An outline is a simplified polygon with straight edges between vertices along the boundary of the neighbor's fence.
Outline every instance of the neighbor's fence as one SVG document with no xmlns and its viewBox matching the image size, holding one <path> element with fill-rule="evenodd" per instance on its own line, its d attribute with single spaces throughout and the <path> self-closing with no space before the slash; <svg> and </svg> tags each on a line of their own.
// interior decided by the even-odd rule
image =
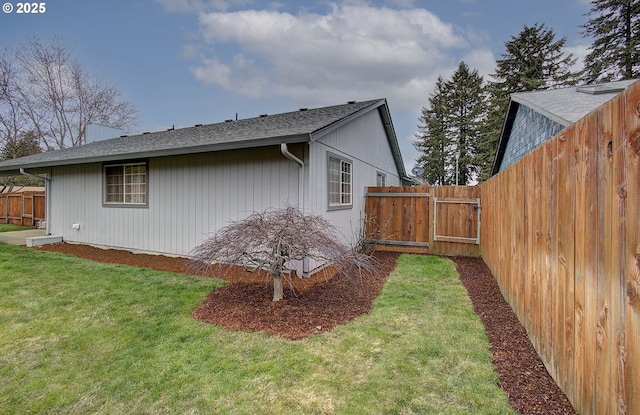
<svg viewBox="0 0 640 415">
<path fill-rule="evenodd" d="M 0 224 L 13 224 L 25 226 L 37 226 L 40 222 L 45 220 L 45 196 L 44 192 L 22 192 L 16 193 L 0 194 Z"/>
<path fill-rule="evenodd" d="M 480 187 L 450 186 L 435 187 L 424 186 L 420 187 L 367 187 L 365 212 L 366 216 L 365 233 L 378 250 L 389 250 L 405 252 L 453 255 L 478 256 L 480 252 Z"/>
<path fill-rule="evenodd" d="M 481 238 L 482 256 L 496 278 L 503 294 L 525 327 L 534 346 L 548 370 L 580 414 L 640 414 L 640 82 L 636 82 L 623 93 L 565 130 L 505 171 L 495 176 L 481 186 L 483 204 Z"/>
</svg>

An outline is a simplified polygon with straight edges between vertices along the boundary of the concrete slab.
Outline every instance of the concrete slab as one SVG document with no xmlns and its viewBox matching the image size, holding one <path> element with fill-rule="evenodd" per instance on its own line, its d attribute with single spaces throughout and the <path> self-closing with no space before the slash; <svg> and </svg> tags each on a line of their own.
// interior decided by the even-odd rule
<svg viewBox="0 0 640 415">
<path fill-rule="evenodd" d="M 62 236 L 48 235 L 49 236 L 44 236 L 30 237 L 26 239 L 26 247 L 32 247 L 43 246 L 43 245 L 59 243 L 63 242 Z"/>
<path fill-rule="evenodd" d="M 17 245 L 26 245 L 26 239 L 36 237 L 45 237 L 45 230 L 38 229 L 29 230 L 8 232 L 0 232 L 0 241 L 8 244 Z"/>
</svg>

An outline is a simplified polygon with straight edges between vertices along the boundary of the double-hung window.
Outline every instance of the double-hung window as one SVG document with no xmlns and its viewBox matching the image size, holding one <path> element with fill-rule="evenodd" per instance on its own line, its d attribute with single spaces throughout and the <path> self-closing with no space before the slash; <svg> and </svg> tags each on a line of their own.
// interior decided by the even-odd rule
<svg viewBox="0 0 640 415">
<path fill-rule="evenodd" d="M 352 170 L 352 162 L 330 154 L 328 165 L 329 178 L 328 185 L 329 192 L 328 196 L 330 209 L 348 208 L 352 207 L 352 185 L 353 181 Z"/>
<path fill-rule="evenodd" d="M 103 169 L 104 187 L 104 205 L 147 206 L 148 200 L 147 171 L 147 162 L 131 162 L 133 163 L 110 164 L 104 165 Z"/>
</svg>

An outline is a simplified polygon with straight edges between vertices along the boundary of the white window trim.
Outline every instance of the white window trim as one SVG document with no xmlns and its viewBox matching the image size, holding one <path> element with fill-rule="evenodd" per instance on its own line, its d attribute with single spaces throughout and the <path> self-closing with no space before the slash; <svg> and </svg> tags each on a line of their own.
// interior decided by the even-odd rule
<svg viewBox="0 0 640 415">
<path fill-rule="evenodd" d="M 387 186 L 386 182 L 387 180 L 387 176 L 385 173 L 378 171 L 376 173 L 376 186 L 379 187 L 385 187 Z M 380 181 L 382 181 L 385 183 L 380 183 Z"/>
<path fill-rule="evenodd" d="M 332 210 L 351 209 L 353 206 L 353 183 L 354 179 L 353 164 L 352 160 L 346 158 L 335 153 L 327 152 L 327 200 L 328 210 Z M 332 192 L 331 191 L 331 161 L 333 160 L 340 162 L 340 169 L 339 194 L 340 202 L 336 203 L 331 201 Z M 348 182 L 343 182 L 344 174 L 348 174 L 349 180 Z M 348 184 L 349 190 L 348 192 L 343 192 L 344 186 Z M 348 203 L 343 201 L 344 196 L 348 196 Z M 344 167 L 349 166 L 348 172 L 345 172 Z"/>
<path fill-rule="evenodd" d="M 103 184 L 103 201 L 102 205 L 105 207 L 137 207 L 146 208 L 149 204 L 149 165 L 148 161 L 144 160 L 142 161 L 131 161 L 119 163 L 107 163 L 103 164 L 102 178 Z M 145 194 L 145 202 L 141 203 L 131 202 L 126 202 L 126 184 L 123 180 L 122 186 L 123 186 L 123 202 L 107 202 L 107 179 L 106 172 L 108 167 L 116 167 L 123 166 L 123 174 L 126 167 L 141 166 L 141 165 L 145 167 L 145 179 L 144 186 Z"/>
</svg>

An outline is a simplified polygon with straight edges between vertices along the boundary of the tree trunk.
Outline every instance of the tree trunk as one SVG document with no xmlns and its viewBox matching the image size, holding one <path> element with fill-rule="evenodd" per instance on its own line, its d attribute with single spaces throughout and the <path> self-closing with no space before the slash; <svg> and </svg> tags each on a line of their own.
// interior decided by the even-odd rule
<svg viewBox="0 0 640 415">
<path fill-rule="evenodd" d="M 274 285 L 273 302 L 278 301 L 284 298 L 283 289 L 282 274 L 278 275 L 273 275 L 274 281 Z"/>
</svg>

